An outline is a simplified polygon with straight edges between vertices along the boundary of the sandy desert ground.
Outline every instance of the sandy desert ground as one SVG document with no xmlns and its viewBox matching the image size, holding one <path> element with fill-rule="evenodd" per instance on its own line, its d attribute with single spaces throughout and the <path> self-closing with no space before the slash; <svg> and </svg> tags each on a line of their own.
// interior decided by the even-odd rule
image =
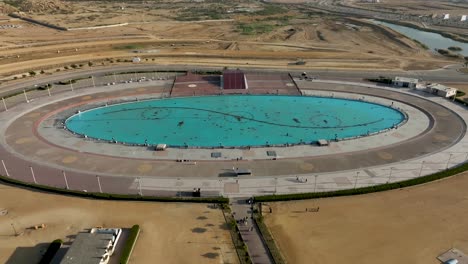
<svg viewBox="0 0 468 264">
<path fill-rule="evenodd" d="M 272 203 L 273 213 L 265 216 L 266 222 L 289 263 L 325 264 L 346 263 L 377 263 L 381 264 L 392 263 L 410 263 L 433 264 L 440 263 L 436 257 L 454 246 L 468 254 L 468 223 L 467 218 L 468 196 L 466 190 L 468 186 L 468 172 L 444 180 L 410 188 L 359 196 L 290 202 Z M 319 213 L 305 213 L 305 208 L 320 207 Z"/>
<path fill-rule="evenodd" d="M 159 203 L 98 201 L 42 193 L 0 185 L 0 210 L 7 209 L 9 214 L 0 217 L 0 263 L 17 264 L 24 264 L 37 263 L 50 242 L 59 238 L 66 242 L 70 242 L 70 237 L 89 228 L 98 226 L 109 227 L 130 227 L 135 224 L 140 224 L 141 232 L 131 259 L 131 263 L 238 263 L 237 256 L 222 213 L 219 209 L 211 209 L 205 204 Z M 27 229 L 43 223 L 48 227 L 42 230 Z M 14 236 L 13 224 L 18 232 L 25 232 L 20 236 Z"/>
<path fill-rule="evenodd" d="M 54 71 L 72 63 L 101 62 L 107 60 L 130 59 L 139 51 L 138 55 L 149 59 L 156 63 L 169 63 L 255 67 L 281 67 L 359 69 L 423 69 L 436 68 L 455 62 L 425 50 L 411 40 L 393 31 L 379 27 L 363 20 L 323 15 L 312 9 L 284 5 L 280 6 L 244 1 L 237 3 L 190 3 L 174 1 L 141 2 L 130 2 L 125 5 L 102 1 L 64 1 L 54 0 L 58 8 L 48 12 L 34 5 L 21 8 L 29 11 L 22 14 L 42 21 L 67 27 L 84 27 L 129 22 L 127 26 L 71 31 L 60 31 L 29 23 L 6 16 L 0 17 L 0 25 L 14 25 L 20 27 L 9 27 L 0 30 L 0 75 L 27 74 L 32 69 Z M 305 61 L 306 65 L 294 66 L 290 64 L 301 60 Z"/>
</svg>

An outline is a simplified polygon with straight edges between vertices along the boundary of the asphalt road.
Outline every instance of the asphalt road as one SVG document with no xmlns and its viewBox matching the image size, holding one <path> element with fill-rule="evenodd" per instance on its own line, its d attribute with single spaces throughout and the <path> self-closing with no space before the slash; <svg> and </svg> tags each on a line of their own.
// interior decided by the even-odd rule
<svg viewBox="0 0 468 264">
<path fill-rule="evenodd" d="M 37 76 L 27 80 L 2 84 L 0 87 L 0 97 L 4 97 L 9 94 L 15 91 L 20 91 L 26 88 L 34 87 L 34 85 L 42 85 L 59 81 L 73 79 L 81 77 L 88 77 L 92 75 L 97 77 L 105 75 L 107 73 L 116 73 L 138 71 L 151 71 L 162 70 L 166 71 L 170 70 L 174 71 L 176 70 L 183 71 L 196 69 L 199 70 L 223 70 L 219 67 L 203 67 L 192 65 L 126 65 L 106 67 L 98 67 L 90 69 L 78 70 L 67 72 L 55 73 L 52 75 Z M 468 83 L 468 75 L 457 71 L 461 65 L 452 65 L 443 69 L 420 71 L 384 71 L 360 70 L 354 71 L 330 70 L 326 69 L 322 70 L 307 70 L 308 76 L 314 76 L 320 79 L 347 80 L 358 80 L 362 81 L 363 78 L 369 78 L 381 76 L 386 76 L 390 77 L 401 76 L 411 77 L 420 79 L 424 81 L 435 82 L 455 82 Z M 239 68 L 247 71 L 270 72 L 289 72 L 293 74 L 298 74 L 303 72 L 303 70 L 285 68 L 283 69 Z"/>
</svg>

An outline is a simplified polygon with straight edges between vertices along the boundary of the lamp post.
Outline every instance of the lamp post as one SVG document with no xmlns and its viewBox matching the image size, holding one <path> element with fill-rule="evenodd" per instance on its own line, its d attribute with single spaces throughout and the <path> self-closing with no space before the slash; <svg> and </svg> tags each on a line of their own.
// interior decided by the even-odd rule
<svg viewBox="0 0 468 264">
<path fill-rule="evenodd" d="M 138 192 L 140 196 L 144 195 L 142 194 L 141 183 L 141 178 L 139 177 L 137 178 L 138 184 Z"/>
<path fill-rule="evenodd" d="M 356 175 L 354 186 L 354 189 L 356 189 L 358 179 L 359 175 L 360 172 L 358 171 L 357 170 Z"/>
<path fill-rule="evenodd" d="M 425 161 L 422 161 L 421 166 L 419 173 L 419 178 L 421 176 L 423 168 Z"/>
<path fill-rule="evenodd" d="M 7 110 L 8 112 L 8 109 L 4 98 L 2 96 L 2 101 L 6 112 Z"/>
<path fill-rule="evenodd" d="M 37 183 L 35 176 L 34 171 L 32 166 L 29 166 L 30 168 L 31 173 L 33 180 L 33 181 L 36 185 Z"/>
<path fill-rule="evenodd" d="M 62 172 L 64 179 L 67 191 L 69 188 L 69 187 L 66 175 L 65 171 L 62 171 Z"/>
<path fill-rule="evenodd" d="M 314 175 L 315 179 L 314 184 L 314 192 L 313 190 L 314 194 L 316 192 L 317 182 L 318 175 Z"/>
<path fill-rule="evenodd" d="M 449 166 L 450 161 L 453 155 L 454 154 L 450 153 L 449 158 L 447 162 L 445 170 L 447 170 Z"/>
<path fill-rule="evenodd" d="M 74 91 L 73 86 L 71 78 L 69 82 L 70 83 L 71 91 Z"/>
<path fill-rule="evenodd" d="M 25 97 L 26 102 L 29 103 L 29 99 L 28 98 L 25 90 L 23 90 L 23 93 Z"/>
<path fill-rule="evenodd" d="M 10 177 L 9 173 L 6 167 L 4 160 L 1 160 L 4 170 L 6 174 L 6 176 Z"/>
<path fill-rule="evenodd" d="M 277 183 L 278 179 L 276 177 L 275 179 L 275 187 L 274 192 L 275 196 L 277 193 Z"/>
<path fill-rule="evenodd" d="M 395 167 L 391 167 L 390 170 L 390 172 L 387 183 L 389 183 L 392 175 L 392 171 L 394 168 Z"/>
</svg>

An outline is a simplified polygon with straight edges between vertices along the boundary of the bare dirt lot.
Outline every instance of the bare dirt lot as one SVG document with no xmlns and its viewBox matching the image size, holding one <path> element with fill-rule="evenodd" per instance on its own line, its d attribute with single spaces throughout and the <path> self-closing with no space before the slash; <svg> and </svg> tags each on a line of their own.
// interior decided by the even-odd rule
<svg viewBox="0 0 468 264">
<path fill-rule="evenodd" d="M 17 5 L 23 11 L 20 15 L 67 28 L 87 27 L 126 23 L 126 26 L 70 31 L 60 31 L 6 16 L 0 21 L 0 25 L 9 25 L 0 31 L 0 75 L 27 74 L 31 69 L 42 70 L 62 68 L 75 62 L 85 63 L 89 61 L 130 59 L 137 54 L 157 63 L 174 62 L 184 64 L 224 65 L 228 66 L 285 67 L 300 60 L 306 62 L 301 68 L 380 69 L 431 69 L 455 62 L 425 50 L 411 40 L 397 33 L 362 20 L 323 15 L 314 10 L 293 5 L 273 5 L 243 1 L 234 4 L 229 2 L 207 3 L 170 1 L 117 3 L 105 1 L 52 1 L 53 8 L 46 10 L 40 1 L 29 0 L 28 4 Z M 208 55 L 209 59 L 199 59 Z"/>
<path fill-rule="evenodd" d="M 445 180 L 411 188 L 359 196 L 276 203 L 272 204 L 273 213 L 266 215 L 265 220 L 279 246 L 289 263 L 325 264 L 330 263 L 380 263 L 410 263 L 433 264 L 440 263 L 435 257 L 454 246 L 468 253 L 468 226 L 467 215 L 468 197 L 466 191 L 468 184 L 468 172 Z M 305 213 L 305 208 L 320 207 L 319 213 Z"/>
<path fill-rule="evenodd" d="M 71 237 L 86 229 L 98 226 L 109 227 L 130 227 L 135 224 L 140 224 L 141 232 L 131 259 L 132 263 L 238 263 L 238 259 L 222 214 L 219 209 L 211 209 L 205 204 L 161 203 L 100 201 L 84 199 L 41 193 L 0 185 L 0 210 L 7 209 L 9 214 L 0 216 L 0 263 L 23 264 L 37 263 L 50 242 L 59 238 L 66 243 L 71 241 Z M 45 224 L 47 228 L 40 230 L 29 229 L 33 225 Z M 22 236 L 15 236 L 12 224 L 17 231 Z"/>
</svg>

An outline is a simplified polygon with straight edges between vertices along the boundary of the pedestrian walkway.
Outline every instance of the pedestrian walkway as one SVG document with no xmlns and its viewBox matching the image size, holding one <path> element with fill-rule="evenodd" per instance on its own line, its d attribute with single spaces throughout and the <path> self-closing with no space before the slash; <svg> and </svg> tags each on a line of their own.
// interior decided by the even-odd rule
<svg viewBox="0 0 468 264">
<path fill-rule="evenodd" d="M 260 232 L 254 223 L 253 216 L 252 205 L 245 201 L 249 198 L 244 197 L 242 198 L 234 198 L 230 199 L 231 203 L 231 208 L 234 214 L 235 220 L 241 220 L 246 219 L 246 221 L 240 221 L 238 225 L 241 235 L 248 248 L 248 251 L 254 264 L 264 264 L 273 263 L 272 259 L 265 244 L 263 242 Z"/>
</svg>

